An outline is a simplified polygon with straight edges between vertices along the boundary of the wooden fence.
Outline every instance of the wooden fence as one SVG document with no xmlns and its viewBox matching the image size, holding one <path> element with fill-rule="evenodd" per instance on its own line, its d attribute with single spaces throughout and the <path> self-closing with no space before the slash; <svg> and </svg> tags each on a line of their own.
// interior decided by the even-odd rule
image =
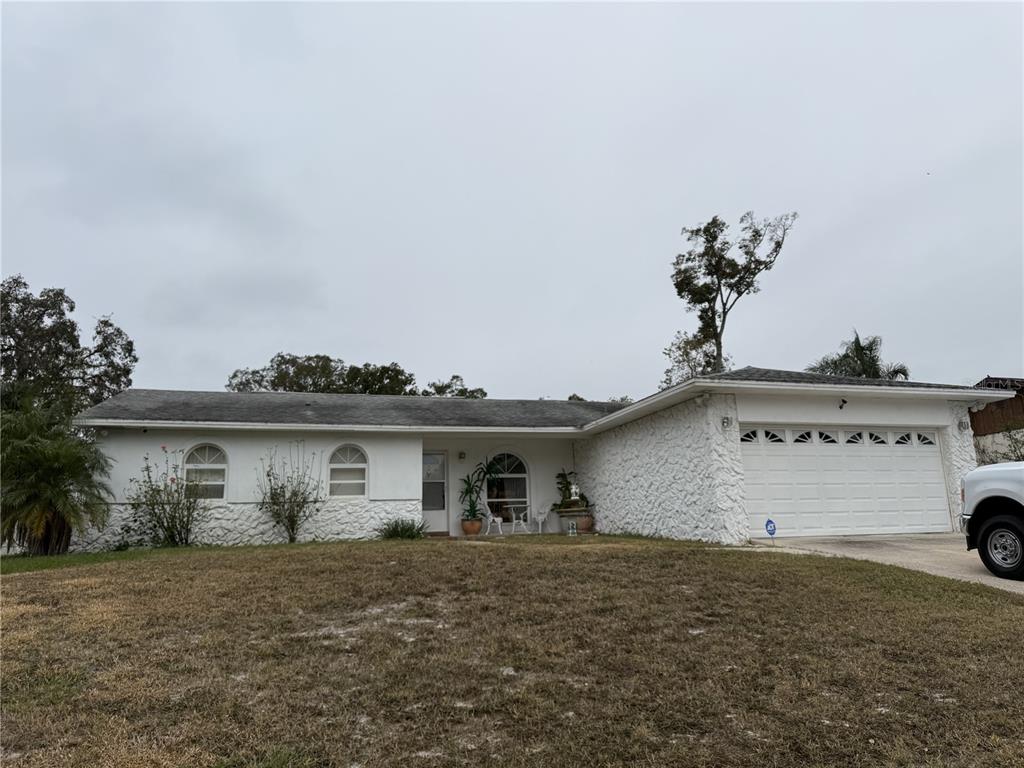
<svg viewBox="0 0 1024 768">
<path fill-rule="evenodd" d="M 978 436 L 996 433 L 1009 429 L 1024 428 L 1024 391 L 1018 391 L 1014 399 L 990 403 L 982 410 L 970 414 L 971 423 L 974 434 Z"/>
</svg>

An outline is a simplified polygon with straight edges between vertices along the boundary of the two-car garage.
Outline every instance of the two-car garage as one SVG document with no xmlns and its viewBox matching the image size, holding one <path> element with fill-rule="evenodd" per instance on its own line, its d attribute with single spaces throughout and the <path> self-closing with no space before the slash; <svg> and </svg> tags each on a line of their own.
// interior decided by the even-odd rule
<svg viewBox="0 0 1024 768">
<path fill-rule="evenodd" d="M 767 536 L 767 520 L 778 537 L 821 537 L 953 532 L 959 510 L 959 482 L 977 464 L 970 419 L 971 412 L 1008 397 L 1007 392 L 964 386 L 830 376 L 816 373 L 747 367 L 693 378 L 586 425 L 586 439 L 573 444 L 574 466 L 598 512 L 598 529 L 736 544 Z"/>
<path fill-rule="evenodd" d="M 766 520 L 775 521 L 777 536 L 813 536 L 951 531 L 952 522 L 936 430 L 919 427 L 890 427 L 764 424 L 740 424 L 740 440 L 745 479 L 745 494 L 751 537 L 764 537 Z"/>
</svg>

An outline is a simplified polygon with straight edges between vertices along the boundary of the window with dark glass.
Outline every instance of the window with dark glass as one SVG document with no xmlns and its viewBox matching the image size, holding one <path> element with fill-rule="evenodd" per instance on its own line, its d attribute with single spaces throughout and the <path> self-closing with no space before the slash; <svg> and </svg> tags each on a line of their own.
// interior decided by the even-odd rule
<svg viewBox="0 0 1024 768">
<path fill-rule="evenodd" d="M 492 514 L 506 521 L 511 521 L 514 512 L 528 504 L 528 473 L 524 462 L 516 455 L 509 453 L 502 453 L 494 457 L 492 463 L 495 473 L 487 482 L 486 491 L 486 500 Z"/>
<path fill-rule="evenodd" d="M 425 452 L 423 456 L 422 489 L 422 507 L 424 511 L 446 510 L 446 455 L 438 452 L 433 453 Z"/>
</svg>

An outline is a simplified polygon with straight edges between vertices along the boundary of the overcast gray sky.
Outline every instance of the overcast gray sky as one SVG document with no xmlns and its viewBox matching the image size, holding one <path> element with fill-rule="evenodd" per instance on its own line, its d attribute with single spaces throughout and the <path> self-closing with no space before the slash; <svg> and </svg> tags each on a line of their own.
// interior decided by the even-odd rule
<svg viewBox="0 0 1024 768">
<path fill-rule="evenodd" d="M 671 261 L 685 245 L 679 231 L 718 214 L 734 222 L 748 208 L 763 217 L 796 209 L 801 217 L 760 294 L 742 299 L 730 321 L 725 344 L 735 364 L 800 369 L 857 330 L 884 336 L 884 357 L 907 362 L 915 379 L 969 384 L 986 374 L 1024 376 L 1022 189 L 1022 10 L 1020 4 L 574 5 L 25 5 L 3 5 L 2 274 L 23 273 L 33 289 L 63 286 L 78 303 L 81 324 L 109 312 L 138 344 L 137 386 L 220 390 L 233 368 L 263 364 L 277 351 L 330 354 L 352 362 L 399 362 L 425 382 L 457 372 L 497 397 L 647 395 L 656 389 L 666 363 L 660 352 L 677 330 L 696 327 L 670 282 Z"/>
</svg>

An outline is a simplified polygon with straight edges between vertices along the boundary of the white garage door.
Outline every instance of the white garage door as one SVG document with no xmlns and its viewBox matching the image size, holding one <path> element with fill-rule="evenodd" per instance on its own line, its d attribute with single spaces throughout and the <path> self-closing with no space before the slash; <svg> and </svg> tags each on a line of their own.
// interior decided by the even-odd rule
<svg viewBox="0 0 1024 768">
<path fill-rule="evenodd" d="M 941 460 L 935 432 L 916 428 L 898 429 L 744 425 L 740 428 L 747 505 L 752 537 L 764 537 L 766 519 L 776 522 L 778 536 L 800 536 L 949 531 L 951 525 Z"/>
</svg>

